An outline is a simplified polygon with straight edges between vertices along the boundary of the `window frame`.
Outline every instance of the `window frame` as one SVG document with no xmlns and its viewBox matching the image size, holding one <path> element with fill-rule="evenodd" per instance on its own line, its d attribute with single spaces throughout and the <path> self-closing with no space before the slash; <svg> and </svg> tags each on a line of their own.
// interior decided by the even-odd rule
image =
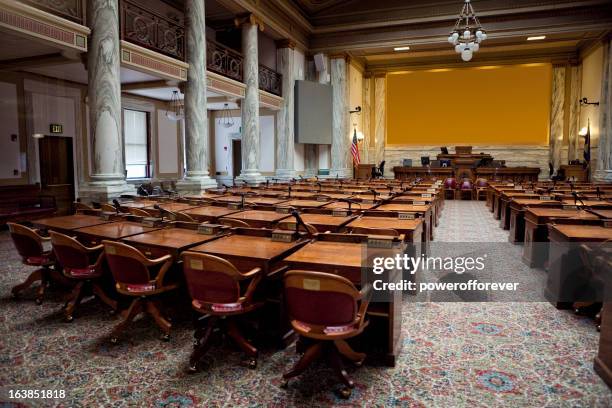
<svg viewBox="0 0 612 408">
<path fill-rule="evenodd" d="M 122 106 L 122 128 L 123 146 L 124 164 L 126 175 L 126 180 L 130 181 L 148 179 L 152 179 L 152 163 L 151 159 L 152 139 L 152 133 L 151 112 L 148 110 Z M 125 123 L 125 111 L 133 111 L 143 113 L 146 115 L 146 152 L 145 177 L 128 177 L 127 172 L 126 146 L 127 146 L 126 140 Z"/>
</svg>

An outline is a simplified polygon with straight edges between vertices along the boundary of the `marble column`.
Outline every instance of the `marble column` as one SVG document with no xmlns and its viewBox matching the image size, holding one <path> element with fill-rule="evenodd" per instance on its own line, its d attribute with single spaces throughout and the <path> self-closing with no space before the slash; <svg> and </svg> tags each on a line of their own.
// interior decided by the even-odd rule
<svg viewBox="0 0 612 408">
<path fill-rule="evenodd" d="M 374 163 L 378 165 L 384 160 L 384 156 L 386 133 L 386 75 L 375 77 L 374 125 L 375 129 L 374 133 L 375 139 L 375 154 Z"/>
<path fill-rule="evenodd" d="M 266 181 L 259 171 L 260 150 L 259 101 L 259 73 L 258 50 L 258 29 L 263 29 L 263 25 L 259 19 L 252 14 L 245 17 L 237 18 L 235 23 L 242 28 L 242 53 L 244 58 L 243 72 L 244 82 L 246 86 L 244 99 L 242 103 L 242 133 L 241 138 L 242 160 L 242 170 L 239 179 L 253 185 Z"/>
<path fill-rule="evenodd" d="M 569 130 L 568 139 L 569 143 L 568 150 L 568 160 L 583 159 L 582 151 L 580 148 L 580 138 L 579 134 L 580 128 L 580 105 L 579 100 L 581 96 L 582 74 L 581 66 L 577 65 L 572 65 L 569 72 L 571 76 L 570 82 L 569 111 Z"/>
<path fill-rule="evenodd" d="M 566 70 L 565 66 L 553 66 L 551 112 L 550 120 L 549 153 L 549 160 L 553 165 L 556 171 L 561 163 L 561 153 L 564 137 L 564 116 L 565 94 L 565 74 Z"/>
<path fill-rule="evenodd" d="M 599 109 L 599 131 L 598 158 L 597 169 L 594 175 L 595 180 L 600 181 L 612 181 L 612 40 L 608 37 L 605 41 L 603 47 L 603 56 L 602 85 Z"/>
<path fill-rule="evenodd" d="M 331 56 L 332 110 L 332 135 L 330 177 L 349 178 L 353 177 L 350 150 L 351 143 L 350 130 L 350 118 L 348 100 L 349 96 L 348 87 L 348 67 L 346 55 Z"/>
<path fill-rule="evenodd" d="M 277 178 L 287 179 L 296 177 L 296 172 L 294 163 L 295 149 L 294 120 L 294 87 L 296 76 L 295 43 L 289 40 L 277 41 L 277 67 L 282 76 L 282 90 L 283 102 L 280 110 L 277 115 L 276 130 L 277 137 L 276 154 L 276 170 L 275 174 Z"/>
<path fill-rule="evenodd" d="M 118 0 L 91 0 L 88 4 L 88 20 L 91 32 L 87 57 L 89 115 L 91 148 L 90 156 L 91 164 L 90 182 L 80 186 L 79 191 L 82 200 L 105 202 L 133 189 L 125 182 L 126 174 L 123 146 L 121 110 L 120 51 Z"/>
<path fill-rule="evenodd" d="M 373 79 L 370 74 L 365 74 L 363 81 L 363 105 L 362 109 L 363 121 L 363 127 L 362 131 L 364 135 L 364 139 L 360 146 L 360 152 L 362 163 L 373 163 L 370 161 L 374 159 L 374 157 L 370 155 L 371 131 L 371 124 L 372 106 L 371 102 L 372 98 L 372 88 Z"/>
<path fill-rule="evenodd" d="M 207 110 L 207 92 L 205 6 L 205 2 L 198 0 L 186 0 L 185 5 L 186 26 L 187 62 L 189 64 L 188 79 L 185 85 L 184 107 L 185 113 L 184 125 L 185 129 L 186 173 L 184 179 L 177 183 L 177 189 L 182 192 L 191 192 L 198 193 L 207 188 L 213 188 L 217 186 L 217 182 L 209 177 L 209 142 Z"/>
</svg>

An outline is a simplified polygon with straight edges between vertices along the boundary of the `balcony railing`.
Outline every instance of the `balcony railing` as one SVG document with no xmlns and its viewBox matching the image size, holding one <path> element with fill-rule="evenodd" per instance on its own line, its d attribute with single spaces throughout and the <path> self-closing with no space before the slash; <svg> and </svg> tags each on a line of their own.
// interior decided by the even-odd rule
<svg viewBox="0 0 612 408">
<path fill-rule="evenodd" d="M 212 40 L 207 40 L 207 69 L 211 71 L 235 80 L 243 83 L 243 56 L 238 52 L 222 44 Z"/>
<path fill-rule="evenodd" d="M 185 38 L 184 15 L 183 11 L 173 8 L 162 2 L 144 2 L 138 3 L 131 0 L 121 0 L 120 5 L 121 39 L 180 60 L 185 61 Z"/>
<path fill-rule="evenodd" d="M 49 13 L 83 25 L 85 24 L 85 10 L 83 0 L 21 0 L 22 2 Z"/>
<path fill-rule="evenodd" d="M 265 66 L 260 64 L 259 67 L 259 89 L 276 95 L 281 96 L 282 90 L 282 75 L 271 69 Z"/>
</svg>

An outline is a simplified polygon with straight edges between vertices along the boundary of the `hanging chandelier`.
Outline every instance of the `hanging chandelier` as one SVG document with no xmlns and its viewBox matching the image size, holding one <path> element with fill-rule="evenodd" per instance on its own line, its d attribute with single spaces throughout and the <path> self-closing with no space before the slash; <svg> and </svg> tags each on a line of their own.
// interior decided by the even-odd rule
<svg viewBox="0 0 612 408">
<path fill-rule="evenodd" d="M 480 23 L 469 0 L 465 0 L 465 2 L 453 30 L 448 38 L 448 42 L 455 46 L 455 52 L 460 53 L 463 61 L 471 61 L 473 53 L 478 51 L 482 41 L 486 40 L 487 36 Z"/>
<path fill-rule="evenodd" d="M 179 97 L 179 93 L 175 90 L 172 95 L 169 105 L 170 109 L 166 111 L 166 116 L 169 120 L 178 121 L 184 118 L 184 106 L 181 99 Z"/>
<path fill-rule="evenodd" d="M 230 128 L 230 127 L 234 126 L 234 120 L 231 114 L 228 103 L 225 103 L 220 115 L 218 119 L 218 124 L 226 128 Z"/>
</svg>

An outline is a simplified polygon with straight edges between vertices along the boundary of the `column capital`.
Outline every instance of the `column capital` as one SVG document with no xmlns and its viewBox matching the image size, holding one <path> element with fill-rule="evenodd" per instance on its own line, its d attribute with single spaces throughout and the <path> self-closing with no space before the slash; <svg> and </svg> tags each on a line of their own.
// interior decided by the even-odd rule
<svg viewBox="0 0 612 408">
<path fill-rule="evenodd" d="M 275 41 L 276 47 L 277 49 L 281 49 L 288 48 L 293 50 L 296 46 L 296 42 L 290 39 L 281 39 Z"/>
<path fill-rule="evenodd" d="M 236 27 L 240 27 L 245 24 L 257 25 L 260 31 L 264 31 L 264 20 L 252 13 L 248 13 L 239 15 L 234 18 L 234 23 Z"/>
<path fill-rule="evenodd" d="M 351 60 L 351 57 L 349 53 L 345 52 L 341 52 L 339 53 L 329 54 L 328 56 L 330 60 L 333 59 L 344 59 L 347 64 L 349 64 Z"/>
</svg>

